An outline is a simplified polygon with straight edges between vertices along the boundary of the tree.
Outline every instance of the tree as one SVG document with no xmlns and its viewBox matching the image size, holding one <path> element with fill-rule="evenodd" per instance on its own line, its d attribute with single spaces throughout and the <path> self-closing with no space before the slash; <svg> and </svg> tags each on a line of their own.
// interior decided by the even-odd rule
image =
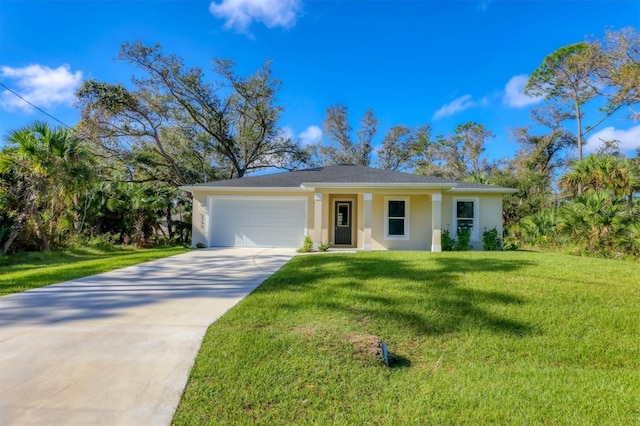
<svg viewBox="0 0 640 426">
<path fill-rule="evenodd" d="M 609 108 L 613 108 L 618 105 L 629 106 L 640 102 L 640 35 L 632 26 L 616 31 L 606 31 L 603 41 L 595 40 L 589 42 L 593 47 L 601 51 L 607 57 L 607 61 L 602 62 L 598 74 L 602 88 L 607 89 Z M 640 118 L 640 113 L 631 109 L 633 119 Z"/>
<path fill-rule="evenodd" d="M 372 141 L 376 133 L 378 120 L 373 114 L 372 109 L 368 109 L 360 122 L 360 128 L 357 133 L 358 144 L 354 154 L 355 154 L 355 164 L 365 166 L 369 166 L 371 162 L 371 154 L 373 150 Z"/>
<path fill-rule="evenodd" d="M 329 145 L 322 142 L 309 147 L 309 161 L 313 164 L 323 165 L 350 164 L 369 166 L 371 162 L 372 142 L 377 130 L 377 121 L 371 109 L 367 110 L 360 122 L 360 128 L 357 132 L 357 143 L 353 142 L 352 135 L 353 129 L 349 123 L 348 109 L 345 105 L 335 104 L 326 109 L 326 116 L 323 124 L 324 132 L 329 140 Z"/>
<path fill-rule="evenodd" d="M 33 218 L 35 223 L 42 250 L 49 250 L 49 243 L 41 215 L 46 211 L 56 211 L 51 204 L 56 199 L 58 205 L 64 205 L 65 199 L 74 201 L 74 210 L 78 212 L 77 199 L 73 194 L 90 181 L 92 170 L 89 151 L 84 147 L 76 136 L 68 129 L 51 129 L 47 123 L 36 121 L 30 125 L 11 132 L 6 140 L 10 143 L 0 154 L 0 172 L 13 174 L 18 183 L 17 188 L 22 199 L 18 216 L 2 246 L 1 254 L 6 254 L 14 240 L 29 219 Z"/>
<path fill-rule="evenodd" d="M 381 145 L 377 152 L 378 161 L 377 164 L 379 168 L 387 170 L 410 172 L 416 168 L 427 147 L 430 142 L 430 126 L 426 125 L 416 128 L 410 128 L 404 125 L 395 125 L 385 135 Z"/>
<path fill-rule="evenodd" d="M 550 178 L 547 174 L 532 170 L 518 170 L 512 167 L 497 169 L 493 169 L 488 178 L 486 183 L 493 185 L 518 189 L 516 193 L 506 195 L 503 199 L 503 220 L 506 227 L 514 226 L 525 217 L 537 214 L 552 204 L 552 195 Z"/>
<path fill-rule="evenodd" d="M 487 140 L 493 136 L 492 132 L 485 128 L 483 124 L 472 122 L 467 122 L 456 127 L 453 134 L 446 136 L 438 135 L 435 141 L 427 144 L 423 153 L 424 158 L 419 163 L 418 173 L 462 180 L 471 175 L 482 175 L 486 177 L 492 168 L 487 159 L 481 157 L 484 151 Z"/>
<path fill-rule="evenodd" d="M 570 110 L 571 118 L 576 120 L 576 134 L 579 160 L 583 158 L 583 148 L 585 141 L 585 136 L 615 112 L 621 105 L 609 104 L 602 110 L 602 115 L 590 125 L 584 125 L 584 105 L 601 96 L 597 70 L 602 68 L 607 59 L 599 49 L 586 42 L 582 42 L 562 47 L 546 57 L 542 63 L 531 75 L 524 92 L 531 96 L 544 96 L 549 101 L 557 101 L 556 109 L 563 111 Z"/>
<path fill-rule="evenodd" d="M 481 160 L 481 154 L 486 150 L 486 141 L 490 138 L 494 136 L 493 132 L 486 129 L 484 125 L 473 122 L 469 122 L 461 125 L 456 128 L 454 137 L 449 140 L 451 141 L 450 158 L 452 165 L 459 170 L 461 176 L 472 174 L 481 174 L 489 169 L 486 159 Z"/>
<path fill-rule="evenodd" d="M 535 122 L 549 129 L 548 133 L 540 135 L 532 135 L 529 127 L 519 128 L 513 132 L 513 138 L 521 146 L 512 162 L 518 173 L 525 173 L 531 171 L 539 172 L 553 179 L 557 173 L 566 168 L 571 157 L 571 152 L 577 144 L 576 137 L 562 126 L 562 122 L 570 117 L 569 115 L 553 108 L 546 107 L 532 110 L 532 117 Z"/>
<path fill-rule="evenodd" d="M 282 108 L 276 105 L 276 95 L 281 83 L 272 77 L 271 68 L 267 61 L 256 73 L 246 78 L 235 74 L 233 61 L 214 58 L 214 71 L 219 80 L 215 84 L 205 81 L 201 68 L 185 68 L 181 58 L 163 53 L 159 45 L 148 47 L 138 42 L 124 44 L 121 48 L 118 58 L 135 66 L 144 76 L 131 79 L 135 89 L 130 90 L 119 84 L 112 84 L 89 80 L 82 84 L 77 93 L 82 112 L 83 127 L 99 140 L 105 152 L 136 164 L 142 164 L 147 171 L 153 171 L 153 175 L 140 179 L 163 181 L 177 186 L 218 177 L 241 177 L 250 172 L 271 167 L 286 168 L 302 159 L 300 147 L 276 127 Z"/>
<path fill-rule="evenodd" d="M 625 158 L 619 158 L 611 155 L 595 154 L 591 154 L 582 160 L 575 163 L 570 171 L 565 174 L 561 180 L 561 185 L 574 197 L 581 192 L 578 188 L 595 190 L 596 192 L 609 191 L 618 198 L 627 198 L 629 206 L 632 206 L 634 193 L 640 191 L 640 175 L 636 166 L 632 160 Z"/>
</svg>

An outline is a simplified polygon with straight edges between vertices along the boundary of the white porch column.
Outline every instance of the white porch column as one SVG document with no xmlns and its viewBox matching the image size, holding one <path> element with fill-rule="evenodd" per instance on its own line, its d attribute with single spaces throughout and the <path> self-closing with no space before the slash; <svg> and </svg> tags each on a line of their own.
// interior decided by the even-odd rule
<svg viewBox="0 0 640 426">
<path fill-rule="evenodd" d="M 371 233 L 372 221 L 372 193 L 364 193 L 364 233 L 363 250 L 367 251 L 372 250 L 372 237 Z"/>
<path fill-rule="evenodd" d="M 431 252 L 441 252 L 442 250 L 441 242 L 442 214 L 442 196 L 440 193 L 432 194 L 432 241 Z"/>
<path fill-rule="evenodd" d="M 314 249 L 317 249 L 322 242 L 322 207 L 323 193 L 314 193 L 314 221 L 313 225 L 314 229 L 314 235 L 312 236 Z"/>
</svg>

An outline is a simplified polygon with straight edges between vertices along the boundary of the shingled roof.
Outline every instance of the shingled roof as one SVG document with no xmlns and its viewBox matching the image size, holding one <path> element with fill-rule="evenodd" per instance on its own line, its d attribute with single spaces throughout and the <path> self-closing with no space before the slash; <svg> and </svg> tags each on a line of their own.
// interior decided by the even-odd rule
<svg viewBox="0 0 640 426">
<path fill-rule="evenodd" d="M 340 186 L 372 186 L 376 185 L 385 186 L 421 186 L 447 189 L 481 191 L 510 193 L 512 189 L 442 178 L 373 168 L 355 165 L 333 165 L 299 170 L 209 182 L 181 187 L 187 191 L 224 188 L 298 188 L 335 185 Z"/>
</svg>

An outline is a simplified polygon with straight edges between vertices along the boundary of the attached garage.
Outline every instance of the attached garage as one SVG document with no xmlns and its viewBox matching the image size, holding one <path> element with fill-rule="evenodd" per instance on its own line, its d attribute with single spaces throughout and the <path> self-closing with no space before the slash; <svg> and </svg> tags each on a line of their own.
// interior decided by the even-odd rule
<svg viewBox="0 0 640 426">
<path fill-rule="evenodd" d="M 210 235 L 209 246 L 214 247 L 300 247 L 307 232 L 307 197 L 274 197 L 210 196 L 209 201 L 209 223 Z"/>
</svg>

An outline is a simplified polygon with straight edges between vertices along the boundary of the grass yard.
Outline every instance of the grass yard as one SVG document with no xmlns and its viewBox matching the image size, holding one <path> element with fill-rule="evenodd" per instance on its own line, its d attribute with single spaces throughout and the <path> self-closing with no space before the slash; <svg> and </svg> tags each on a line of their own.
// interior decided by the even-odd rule
<svg viewBox="0 0 640 426">
<path fill-rule="evenodd" d="M 296 257 L 249 296 L 209 328 L 173 421 L 175 425 L 270 424 L 416 424 L 522 424 L 623 425 L 640 424 L 640 264 L 536 252 L 478 252 L 450 253 L 404 252 L 365 252 L 354 254 L 327 254 Z M 367 340 L 379 336 L 399 359 L 390 369 L 368 352 Z"/>
<path fill-rule="evenodd" d="M 177 247 L 173 248 L 147 249 L 123 248 L 100 248 L 86 247 L 47 252 L 36 252 L 24 253 L 0 258 L 0 295 L 5 295 L 64 281 L 83 277 L 185 252 L 189 249 Z"/>
</svg>

